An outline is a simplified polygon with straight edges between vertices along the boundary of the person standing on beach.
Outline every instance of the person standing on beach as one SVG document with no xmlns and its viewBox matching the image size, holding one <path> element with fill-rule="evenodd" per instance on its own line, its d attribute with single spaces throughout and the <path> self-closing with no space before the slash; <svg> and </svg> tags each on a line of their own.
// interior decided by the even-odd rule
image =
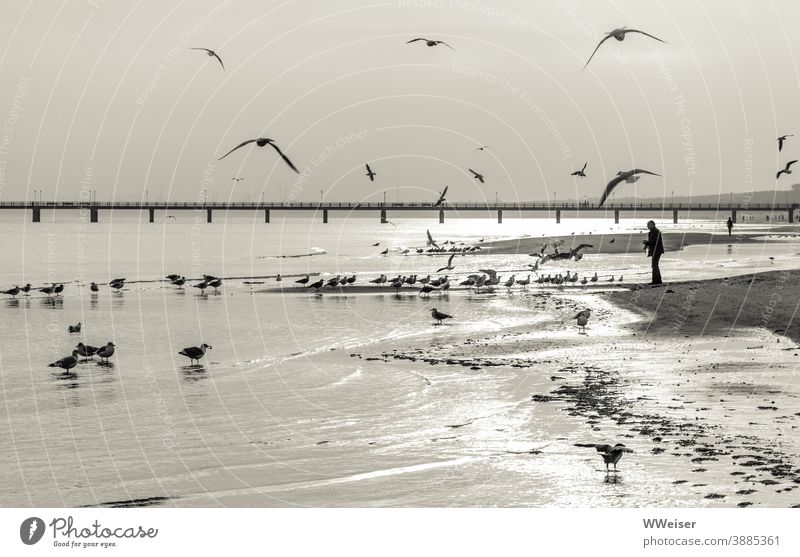
<svg viewBox="0 0 800 557">
<path fill-rule="evenodd" d="M 646 223 L 649 230 L 648 239 L 644 242 L 648 257 L 652 257 L 652 280 L 650 285 L 659 285 L 663 284 L 659 266 L 659 260 L 664 252 L 664 248 L 660 230 L 656 228 L 655 222 L 651 220 Z"/>
<path fill-rule="evenodd" d="M 733 224 L 732 217 L 729 217 L 726 224 L 728 231 L 730 237 L 731 235 Z"/>
</svg>

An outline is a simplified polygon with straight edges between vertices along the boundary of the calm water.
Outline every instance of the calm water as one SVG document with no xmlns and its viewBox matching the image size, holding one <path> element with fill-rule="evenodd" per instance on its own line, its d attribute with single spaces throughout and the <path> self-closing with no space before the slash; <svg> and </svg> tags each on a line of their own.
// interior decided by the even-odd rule
<svg viewBox="0 0 800 557">
<path fill-rule="evenodd" d="M 565 497 L 562 487 L 575 479 L 558 466 L 537 463 L 515 453 L 547 446 L 556 435 L 567 439 L 582 427 L 580 421 L 530 405 L 529 396 L 549 383 L 549 373 L 498 367 L 480 370 L 353 357 L 448 343 L 561 320 L 559 314 L 545 315 L 533 301 L 518 291 L 482 297 L 459 293 L 427 300 L 415 295 L 292 292 L 282 295 L 257 291 L 275 280 L 227 280 L 218 294 L 177 289 L 157 280 L 170 273 L 235 277 L 358 274 L 360 283 L 382 274 L 428 274 L 444 264 L 445 257 L 400 256 L 401 248 L 424 245 L 426 228 L 438 239 L 471 242 L 527 235 L 638 230 L 642 222 L 576 221 L 523 220 L 453 219 L 442 226 L 431 219 L 395 219 L 396 226 L 378 224 L 374 219 L 332 219 L 328 225 L 304 219 L 276 219 L 270 224 L 244 218 L 195 223 L 190 217 L 152 224 L 131 218 L 90 225 L 65 212 L 53 223 L 0 222 L 0 286 L 65 282 L 65 294 L 54 303 L 39 293 L 0 301 L 0 382 L 0 440 L 0 506 L 73 506 L 162 497 L 177 505 L 592 505 L 592 495 Z M 679 277 L 715 276 L 791 266 L 797 244 L 693 247 L 661 261 Z M 638 254 L 586 257 L 568 268 L 581 274 L 625 274 L 627 282 L 647 277 L 648 259 Z M 119 346 L 110 366 L 81 363 L 73 376 L 60 375 L 46 364 L 66 355 L 81 340 L 96 346 L 112 340 Z M 477 255 L 455 259 L 457 279 L 486 266 L 519 276 L 532 258 L 522 255 Z M 118 276 L 136 282 L 123 292 L 89 295 L 88 281 L 104 283 Z M 189 366 L 178 350 L 204 342 L 214 346 L 200 366 Z M 655 504 L 681 500 L 653 490 L 620 504 Z M 429 314 L 432 306 L 458 317 L 446 327 L 433 327 Z M 680 229 L 718 229 L 720 224 L 684 223 Z M 83 322 L 81 335 L 67 334 L 68 324 Z M 620 323 L 633 317 L 616 311 Z M 449 427 L 469 422 L 469 429 Z"/>
</svg>

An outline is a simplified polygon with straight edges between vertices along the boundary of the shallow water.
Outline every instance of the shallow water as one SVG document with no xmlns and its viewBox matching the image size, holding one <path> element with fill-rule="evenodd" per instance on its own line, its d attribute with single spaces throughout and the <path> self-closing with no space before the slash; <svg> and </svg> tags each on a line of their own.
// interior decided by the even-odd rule
<svg viewBox="0 0 800 557">
<path fill-rule="evenodd" d="M 606 220 L 562 221 L 508 219 L 501 225 L 487 219 L 452 219 L 442 226 L 429 219 L 395 219 L 396 228 L 366 219 L 334 219 L 327 225 L 302 219 L 275 219 L 269 224 L 246 218 L 220 219 L 211 225 L 186 218 L 151 224 L 130 217 L 98 224 L 81 223 L 65 212 L 53 223 L 0 222 L 0 245 L 5 263 L 0 270 L 1 285 L 67 283 L 65 294 L 53 302 L 40 293 L 0 301 L 0 322 L 5 332 L 0 343 L 0 437 L 8 449 L 0 453 L 0 506 L 75 506 L 164 497 L 163 505 L 424 505 L 575 505 L 706 504 L 676 492 L 622 491 L 619 502 L 596 498 L 585 490 L 566 490 L 578 472 L 590 486 L 596 479 L 584 456 L 561 451 L 583 428 L 583 420 L 559 410 L 530 404 L 530 395 L 548 386 L 555 363 L 538 368 L 434 366 L 422 361 L 368 360 L 370 356 L 417 347 L 434 348 L 519 330 L 541 333 L 541 349 L 556 351 L 577 332 L 559 332 L 564 312 L 516 289 L 483 296 L 460 292 L 425 299 L 415 293 L 315 294 L 300 289 L 284 295 L 257 292 L 274 279 L 226 280 L 219 293 L 177 289 L 158 280 L 168 273 L 238 277 L 357 274 L 360 283 L 381 274 L 431 274 L 445 256 L 402 256 L 399 249 L 424 245 L 426 228 L 437 238 L 462 242 L 558 233 L 638 230 L 640 222 L 624 221 L 617 227 Z M 663 258 L 662 268 L 681 278 L 715 277 L 789 266 L 800 247 L 791 239 L 765 244 L 695 246 Z M 572 272 L 624 275 L 627 282 L 646 279 L 650 263 L 642 253 L 587 257 L 569 267 Z M 46 364 L 68 354 L 78 341 L 100 346 L 110 339 L 119 347 L 109 366 L 83 362 L 70 374 L 60 374 Z M 526 255 L 477 255 L 455 259 L 457 279 L 486 266 L 520 277 L 532 259 Z M 85 283 L 104 283 L 117 276 L 136 282 L 121 292 L 90 295 Z M 191 366 L 177 351 L 204 342 L 214 346 L 199 366 Z M 609 318 L 594 333 L 613 338 L 614 324 L 634 317 L 609 310 Z M 456 317 L 444 327 L 434 327 L 429 315 L 432 306 Z M 647 470 L 634 466 L 625 481 L 644 485 Z M 683 229 L 716 229 L 720 224 L 686 222 Z M 66 333 L 67 324 L 83 322 L 81 335 Z M 567 271 L 554 265 L 547 272 Z M 282 286 L 295 288 L 289 277 Z"/>
</svg>

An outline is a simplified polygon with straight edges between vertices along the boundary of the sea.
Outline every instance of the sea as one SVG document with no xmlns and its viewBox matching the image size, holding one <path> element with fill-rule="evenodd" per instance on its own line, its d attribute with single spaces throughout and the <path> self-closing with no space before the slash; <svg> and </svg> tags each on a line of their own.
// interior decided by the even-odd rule
<svg viewBox="0 0 800 557">
<path fill-rule="evenodd" d="M 360 286 L 381 275 L 432 275 L 447 262 L 447 255 L 416 254 L 430 233 L 436 241 L 483 247 L 496 240 L 568 234 L 644 233 L 644 219 L 565 219 L 559 224 L 544 218 L 452 218 L 441 224 L 431 217 L 390 218 L 391 223 L 332 212 L 326 225 L 318 215 L 286 216 L 273 212 L 271 224 L 260 215 L 216 214 L 213 224 L 191 212 L 147 223 L 146 213 L 100 214 L 100 223 L 88 223 L 75 212 L 62 211 L 34 223 L 18 214 L 0 214 L 0 289 L 31 283 L 31 294 L 0 297 L 0 507 L 69 507 L 92 506 L 282 507 L 706 505 L 679 490 L 637 489 L 609 499 L 598 496 L 602 464 L 566 449 L 586 431 L 582 419 L 530 404 L 531 394 L 548 386 L 554 363 L 535 368 L 446 366 L 386 356 L 499 336 L 505 331 L 537 330 L 544 321 L 559 322 L 558 310 L 535 303 L 542 294 L 585 296 L 579 286 L 499 289 L 483 294 L 461 290 L 424 297 L 417 288 L 313 291 L 294 281 L 355 275 Z M 737 231 L 764 231 L 764 242 L 697 245 L 663 256 L 662 273 L 671 280 L 711 278 L 793 266 L 800 247 L 795 237 L 772 235 L 762 223 L 737 225 Z M 548 264 L 547 273 L 570 272 L 633 282 L 649 281 L 649 260 L 639 251 Z M 489 267 L 505 278 L 531 275 L 529 254 L 493 254 L 483 250 L 455 258 L 451 281 Z M 94 358 L 66 373 L 47 365 L 69 354 L 78 342 L 99 346 L 112 340 L 117 348 L 107 365 Z M 702 231 L 726 235 L 724 219 L 658 223 L 664 233 Z M 557 351 L 574 332 L 571 323 L 542 337 Z M 178 351 L 205 343 L 212 347 L 196 366 Z M 218 291 L 193 288 L 205 274 L 224 278 Z M 66 285 L 61 296 L 49 296 L 35 290 L 55 282 Z M 181 290 L 164 279 L 172 272 L 190 278 Z M 437 327 L 430 314 L 433 307 L 454 317 Z M 107 284 L 114 278 L 126 278 L 126 286 L 116 293 Z M 613 317 L 623 323 L 637 318 L 620 309 Z M 81 322 L 81 333 L 68 333 L 68 326 Z M 101 285 L 98 294 L 90 293 L 89 282 Z"/>
</svg>

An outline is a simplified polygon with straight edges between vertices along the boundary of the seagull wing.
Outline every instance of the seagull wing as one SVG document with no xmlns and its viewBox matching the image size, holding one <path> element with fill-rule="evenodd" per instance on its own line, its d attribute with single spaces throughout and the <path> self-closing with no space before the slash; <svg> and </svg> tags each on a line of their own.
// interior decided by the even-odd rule
<svg viewBox="0 0 800 557">
<path fill-rule="evenodd" d="M 449 258 L 448 261 L 447 267 L 450 267 L 453 261 L 455 254 L 454 252 Z"/>
<path fill-rule="evenodd" d="M 418 41 L 426 41 L 427 43 L 427 39 L 421 38 L 416 38 L 406 42 L 408 43 L 405 44 L 409 44 Z"/>
<path fill-rule="evenodd" d="M 443 41 L 437 41 L 437 44 L 443 44 L 449 48 L 455 51 L 457 50 L 455 49 L 447 43 Z"/>
<path fill-rule="evenodd" d="M 633 169 L 632 174 L 638 174 L 642 173 L 651 175 L 660 176 L 662 175 L 642 169 Z"/>
<path fill-rule="evenodd" d="M 593 246 L 594 245 L 585 244 L 581 244 L 572 250 L 573 253 L 576 253 L 581 250 L 587 248 L 592 248 Z"/>
<path fill-rule="evenodd" d="M 793 164 L 798 162 L 798 160 L 792 160 L 787 163 L 785 168 L 788 170 Z"/>
<path fill-rule="evenodd" d="M 368 163 L 366 166 L 367 173 L 370 179 L 370 181 L 374 181 L 373 173 Z"/>
<path fill-rule="evenodd" d="M 442 192 L 441 192 L 440 196 L 443 200 L 447 193 L 449 186 L 446 186 Z"/>
<path fill-rule="evenodd" d="M 209 49 L 200 47 L 201 48 L 195 47 L 190 47 L 190 49 L 195 50 L 202 50 L 208 53 L 209 53 L 213 52 Z"/>
<path fill-rule="evenodd" d="M 635 29 L 626 29 L 625 32 L 628 33 L 630 32 L 639 33 L 649 37 L 663 43 L 667 44 L 666 42 L 661 39 L 643 31 Z"/>
<path fill-rule="evenodd" d="M 225 70 L 224 65 L 221 59 L 217 54 L 216 52 L 212 52 L 212 54 L 219 62 L 223 69 L 224 70 Z"/>
<path fill-rule="evenodd" d="M 602 453 L 607 453 L 612 450 L 612 446 L 608 444 L 602 444 L 580 443 L 576 443 L 575 446 L 579 447 L 590 448 L 594 448 L 597 452 Z"/>
<path fill-rule="evenodd" d="M 257 141 L 257 139 L 252 139 L 243 142 L 218 159 L 218 160 L 222 160 L 223 159 L 233 152 L 242 147 L 249 144 Z"/>
<path fill-rule="evenodd" d="M 299 172 L 295 166 L 289 159 L 274 142 L 270 142 L 270 144 L 278 153 L 291 169 L 295 171 L 295 172 L 299 174 Z"/>
<path fill-rule="evenodd" d="M 467 169 L 472 173 L 475 178 L 478 178 L 479 174 L 472 169 L 470 168 Z"/>
<path fill-rule="evenodd" d="M 600 47 L 604 42 L 613 36 L 610 32 L 600 41 L 590 57 L 583 68 L 585 70 L 586 67 Z"/>
<path fill-rule="evenodd" d="M 618 184 L 626 179 L 624 175 L 618 175 L 608 183 L 604 191 L 601 196 L 598 206 L 598 208 L 602 206 L 607 198 L 611 194 Z"/>
<path fill-rule="evenodd" d="M 583 167 L 581 171 L 582 172 L 584 172 L 588 164 L 588 162 L 586 162 Z"/>
</svg>

